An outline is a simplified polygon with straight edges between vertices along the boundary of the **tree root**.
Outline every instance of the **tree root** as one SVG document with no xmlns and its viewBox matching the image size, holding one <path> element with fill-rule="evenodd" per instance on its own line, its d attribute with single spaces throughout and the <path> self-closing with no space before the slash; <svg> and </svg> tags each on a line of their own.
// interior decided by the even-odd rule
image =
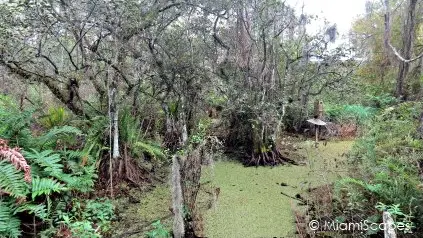
<svg viewBox="0 0 423 238">
<path fill-rule="evenodd" d="M 272 150 L 264 152 L 254 152 L 249 156 L 249 160 L 246 160 L 246 163 L 243 163 L 247 166 L 275 166 L 281 164 L 288 164 L 286 163 L 297 165 L 295 161 L 284 156 L 276 149 L 272 149 Z"/>
<path fill-rule="evenodd" d="M 128 155 L 125 148 L 124 156 L 116 159 L 112 159 L 113 177 L 113 187 L 115 187 L 123 182 L 128 182 L 134 186 L 138 187 L 144 182 L 151 183 L 151 178 L 150 173 L 144 168 L 139 165 L 138 161 Z M 108 158 L 101 160 L 99 167 L 99 183 L 100 187 L 109 188 L 110 186 L 110 174 L 109 165 L 110 161 Z"/>
</svg>

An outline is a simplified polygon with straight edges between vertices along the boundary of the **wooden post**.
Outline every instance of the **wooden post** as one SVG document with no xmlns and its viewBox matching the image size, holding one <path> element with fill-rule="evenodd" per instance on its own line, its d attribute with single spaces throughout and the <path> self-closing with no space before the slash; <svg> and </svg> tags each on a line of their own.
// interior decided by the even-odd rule
<svg viewBox="0 0 423 238">
<path fill-rule="evenodd" d="M 316 100 L 314 104 L 314 118 L 317 119 L 322 119 L 323 115 L 323 102 L 319 100 Z M 319 125 L 315 125 L 315 146 L 317 149 L 318 143 Z"/>
<path fill-rule="evenodd" d="M 315 145 L 316 149 L 318 146 L 318 137 L 319 129 L 319 125 L 315 125 Z"/>
<path fill-rule="evenodd" d="M 389 212 L 385 211 L 383 213 L 383 221 L 385 229 L 384 230 L 384 238 L 396 238 L 395 228 L 394 230 L 395 225 L 394 221 Z"/>
<path fill-rule="evenodd" d="M 316 99 L 314 106 L 314 117 L 317 119 L 322 119 L 323 117 L 323 101 L 317 100 Z"/>
</svg>

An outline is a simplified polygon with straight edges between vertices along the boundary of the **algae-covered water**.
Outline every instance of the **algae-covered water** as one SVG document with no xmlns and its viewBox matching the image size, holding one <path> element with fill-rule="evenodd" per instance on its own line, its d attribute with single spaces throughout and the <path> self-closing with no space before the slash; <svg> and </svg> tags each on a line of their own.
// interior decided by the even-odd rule
<svg viewBox="0 0 423 238">
<path fill-rule="evenodd" d="M 292 210 L 297 201 L 280 193 L 294 197 L 298 194 L 303 194 L 306 189 L 331 182 L 338 176 L 344 173 L 342 154 L 350 148 L 352 142 L 345 142 L 332 142 L 325 147 L 321 146 L 317 150 L 309 145 L 304 145 L 304 152 L 308 157 L 308 163 L 303 166 L 280 166 L 272 168 L 266 167 L 245 167 L 236 162 L 221 161 L 215 165 L 214 175 L 214 182 L 221 190 L 216 209 L 208 210 L 205 215 L 206 234 L 208 237 L 295 237 L 295 226 Z"/>
<path fill-rule="evenodd" d="M 296 207 L 297 201 L 287 196 L 295 197 L 299 194 L 304 194 L 307 189 L 332 182 L 339 176 L 345 173 L 343 154 L 351 148 L 352 141 L 341 141 L 337 142 L 331 142 L 326 146 L 314 148 L 312 143 L 303 143 L 301 151 L 307 158 L 303 166 L 288 165 L 272 167 L 244 167 L 241 163 L 223 159 L 215 163 L 212 170 L 209 168 L 204 171 L 203 182 L 210 181 L 208 187 L 220 187 L 220 194 L 218 198 L 216 207 L 205 211 L 203 215 L 205 228 L 205 236 L 212 238 L 218 238 L 229 237 L 233 238 L 274 237 L 295 237 L 295 227 L 292 209 Z M 169 230 L 172 222 L 169 210 L 171 199 L 169 184 L 161 184 L 148 193 L 140 194 L 140 203 L 131 205 L 123 211 L 124 219 L 116 225 L 117 229 L 116 234 L 121 234 L 134 230 L 147 230 L 152 228 L 148 224 L 160 218 Z M 143 237 L 142 231 L 131 235 L 126 235 L 123 237 Z M 199 200 L 206 200 L 206 193 L 200 191 Z M 126 201 L 120 201 L 120 207 Z M 126 224 L 125 220 L 132 224 Z"/>
</svg>

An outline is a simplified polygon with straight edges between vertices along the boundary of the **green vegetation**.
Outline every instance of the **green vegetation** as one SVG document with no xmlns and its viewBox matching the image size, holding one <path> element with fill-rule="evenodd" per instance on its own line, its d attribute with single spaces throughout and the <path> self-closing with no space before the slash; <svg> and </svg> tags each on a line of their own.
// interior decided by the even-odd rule
<svg viewBox="0 0 423 238">
<path fill-rule="evenodd" d="M 205 237 L 293 236 L 296 232 L 300 238 L 314 236 L 306 227 L 309 220 L 347 222 L 371 221 L 380 223 L 390 215 L 396 224 L 408 226 L 399 236 L 423 233 L 423 47 L 423 1 L 413 0 L 366 1 L 364 13 L 355 17 L 348 32 L 323 18 L 306 12 L 308 7 L 281 0 L 232 1 L 192 0 L 168 1 L 134 0 L 105 1 L 69 0 L 9 0 L 0 3 L 0 237 L 154 237 L 196 238 Z M 329 237 L 370 235 L 381 236 L 383 231 L 376 229 L 363 234 L 340 231 L 317 231 L 316 236 Z M 341 15 L 351 9 L 337 9 Z"/>
<path fill-rule="evenodd" d="M 376 111 L 376 109 L 371 107 L 365 107 L 361 105 L 330 105 L 326 107 L 326 111 L 325 111 L 327 119 L 334 122 L 341 123 L 349 123 L 347 122 L 354 123 L 363 124 L 364 122 L 373 116 Z"/>
<path fill-rule="evenodd" d="M 417 119 L 422 109 L 422 103 L 403 103 L 396 106 L 387 108 L 375 116 L 373 120 L 368 122 L 366 133 L 355 144 L 349 156 L 350 163 L 355 167 L 350 174 L 354 177 L 343 178 L 336 185 L 336 192 L 339 199 L 339 205 L 342 213 L 349 213 L 346 211 L 352 211 L 367 217 L 377 217 L 381 219 L 380 213 L 376 208 L 381 208 L 380 203 L 396 207 L 402 211 L 403 218 L 411 224 L 418 226 L 423 222 L 422 218 L 423 211 L 420 205 L 423 198 L 419 168 L 419 164 L 423 154 L 423 141 L 419 137 L 417 130 Z M 347 217 L 347 220 L 353 218 Z"/>
<path fill-rule="evenodd" d="M 33 136 L 29 127 L 33 122 L 31 110 L 21 113 L 9 103 L 7 114 L 4 107 L 1 107 L 0 121 L 1 119 L 0 137 L 8 140 L 1 140 L 0 167 L 1 174 L 0 179 L 0 190 L 3 194 L 0 200 L 1 205 L 0 220 L 1 225 L 0 235 L 8 237 L 19 237 L 23 232 L 21 222 L 33 224 L 33 229 L 37 229 L 38 223 L 44 224 L 48 226 L 41 234 L 45 237 L 55 236 L 68 230 L 73 236 L 84 237 L 98 237 L 110 230 L 110 221 L 113 217 L 113 208 L 108 201 L 87 201 L 82 207 L 79 202 L 70 201 L 73 195 L 93 191 L 94 184 L 97 177 L 95 163 L 90 154 L 84 152 L 82 148 L 78 150 L 67 149 L 76 143 L 75 137 L 83 134 L 79 129 L 69 126 L 54 127 L 42 132 L 37 136 Z M 20 170 L 24 171 L 25 176 Z"/>
<path fill-rule="evenodd" d="M 164 230 L 169 231 L 171 228 L 172 217 L 170 216 L 171 198 L 170 190 L 168 184 L 162 184 L 147 192 L 135 191 L 128 196 L 119 198 L 114 201 L 118 215 L 121 218 L 114 224 L 114 235 L 120 235 L 134 232 L 133 236 L 129 235 L 127 237 L 140 237 L 140 233 L 146 234 L 151 231 L 150 235 L 155 234 L 164 234 Z M 131 200 L 135 198 L 139 199 L 139 203 L 135 203 Z M 158 229 L 156 232 L 152 232 L 156 229 Z M 161 223 L 157 223 L 159 219 Z M 140 227 L 142 228 L 140 232 Z"/>
<path fill-rule="evenodd" d="M 146 233 L 146 234 L 148 238 L 166 238 L 170 237 L 170 235 L 169 231 L 164 228 L 160 221 L 159 219 L 151 225 L 154 227 L 154 230 L 151 231 Z"/>
</svg>

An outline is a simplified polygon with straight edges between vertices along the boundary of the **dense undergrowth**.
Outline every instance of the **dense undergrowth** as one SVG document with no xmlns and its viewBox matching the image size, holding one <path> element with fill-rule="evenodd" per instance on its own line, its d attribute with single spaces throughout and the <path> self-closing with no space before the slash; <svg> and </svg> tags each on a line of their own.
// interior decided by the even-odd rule
<svg viewBox="0 0 423 238">
<path fill-rule="evenodd" d="M 6 97 L 1 97 L 0 104 L 0 237 L 24 237 L 37 235 L 43 237 L 98 237 L 107 236 L 111 231 L 111 223 L 115 216 L 115 209 L 109 199 L 94 199 L 95 185 L 98 179 L 100 165 L 105 154 L 108 149 L 104 139 L 104 132 L 107 126 L 102 118 L 97 118 L 84 123 L 91 123 L 85 128 L 83 123 L 73 120 L 62 108 L 52 109 L 43 114 L 41 109 L 34 107 L 27 110 L 20 110 L 13 100 Z M 138 140 L 135 135 L 122 134 L 123 141 L 131 145 L 134 149 L 130 154 L 145 153 L 152 156 L 163 156 L 163 152 L 147 141 Z M 123 122 L 128 127 L 133 125 L 137 126 L 136 122 L 129 122 L 130 118 L 123 118 Z M 131 132 L 130 128 L 121 132 Z M 77 124 L 79 128 L 70 125 Z"/>
<path fill-rule="evenodd" d="M 405 225 L 406 229 L 397 232 L 401 234 L 421 232 L 423 221 L 423 202 L 422 175 L 423 142 L 418 130 L 421 113 L 423 108 L 422 103 L 412 102 L 407 102 L 382 109 L 370 120 L 366 122 L 362 137 L 358 139 L 349 155 L 349 159 L 351 171 L 350 176 L 339 180 L 335 185 L 335 205 L 334 216 L 338 222 L 358 222 L 366 220 L 370 222 L 382 222 L 382 211 L 390 211 L 397 223 Z M 367 235 L 382 231 L 378 230 L 368 230 Z"/>
</svg>

